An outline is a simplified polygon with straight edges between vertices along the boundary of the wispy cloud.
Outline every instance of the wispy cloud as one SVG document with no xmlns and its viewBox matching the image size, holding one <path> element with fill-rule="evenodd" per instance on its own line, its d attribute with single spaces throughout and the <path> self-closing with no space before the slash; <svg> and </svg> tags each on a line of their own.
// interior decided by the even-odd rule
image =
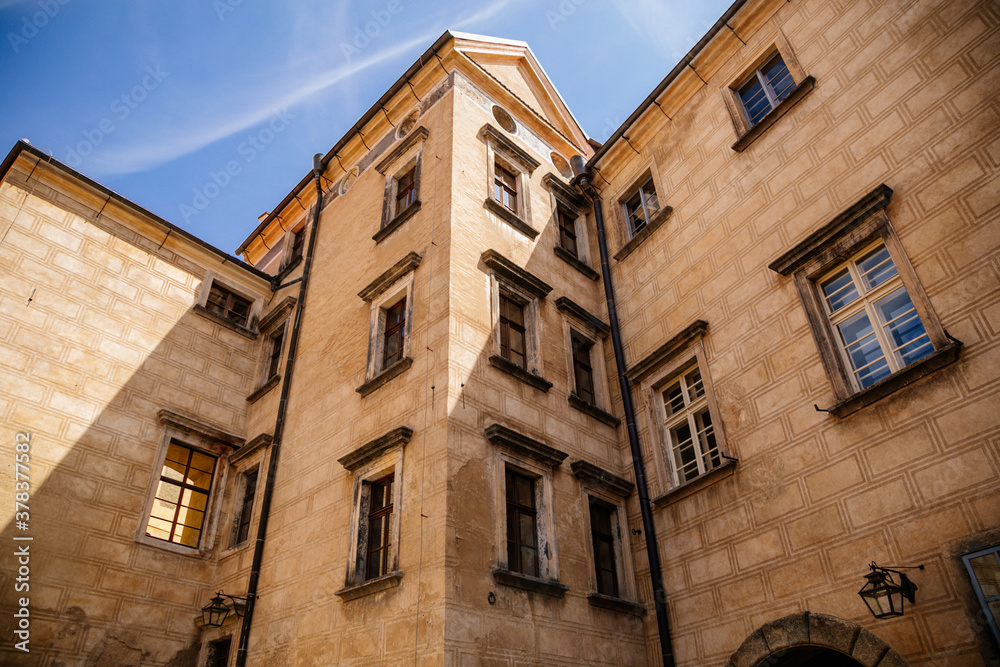
<svg viewBox="0 0 1000 667">
<path fill-rule="evenodd" d="M 427 46 L 444 31 L 445 27 L 435 27 L 407 40 L 359 57 L 355 60 L 325 71 L 299 74 L 308 70 L 300 54 L 251 83 L 246 82 L 235 85 L 233 90 L 214 96 L 225 103 L 197 114 L 187 114 L 183 122 L 176 121 L 179 114 L 161 113 L 156 121 L 132 122 L 107 145 L 88 159 L 88 170 L 103 176 L 135 173 L 153 168 L 189 154 L 262 123 L 279 110 L 291 109 L 380 64 Z M 472 14 L 458 19 L 446 27 L 457 29 L 487 21 L 517 0 L 498 0 Z M 172 107 L 183 106 L 198 97 L 192 90 L 178 88 L 173 91 Z M 179 80 L 173 80 L 171 86 L 183 86 Z M 317 62 L 317 54 L 311 54 L 312 63 Z"/>
<path fill-rule="evenodd" d="M 683 3 L 660 0 L 612 0 L 613 5 L 635 33 L 645 41 L 646 45 L 667 61 L 672 62 L 679 60 L 697 40 L 699 36 L 678 27 L 686 24 L 682 19 L 685 9 Z"/>
</svg>

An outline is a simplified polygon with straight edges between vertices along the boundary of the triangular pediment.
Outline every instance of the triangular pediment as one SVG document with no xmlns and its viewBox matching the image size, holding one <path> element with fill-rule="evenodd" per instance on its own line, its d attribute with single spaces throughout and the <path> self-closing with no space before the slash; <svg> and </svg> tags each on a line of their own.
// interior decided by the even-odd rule
<svg viewBox="0 0 1000 667">
<path fill-rule="evenodd" d="M 586 134 L 580 126 L 525 42 L 458 33 L 453 33 L 455 40 L 455 48 L 469 59 L 491 80 L 543 118 L 553 127 L 585 152 L 590 150 Z"/>
</svg>

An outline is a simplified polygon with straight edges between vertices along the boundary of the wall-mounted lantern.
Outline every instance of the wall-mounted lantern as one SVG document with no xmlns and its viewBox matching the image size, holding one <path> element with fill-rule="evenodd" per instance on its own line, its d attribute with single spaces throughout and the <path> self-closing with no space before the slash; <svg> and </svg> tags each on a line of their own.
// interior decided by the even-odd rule
<svg viewBox="0 0 1000 667">
<path fill-rule="evenodd" d="M 908 600 L 912 605 L 915 601 L 915 594 L 917 587 L 906 575 L 897 569 L 880 567 L 873 561 L 869 566 L 871 572 L 865 575 L 866 583 L 858 593 L 876 619 L 880 619 L 895 616 L 902 616 L 904 612 L 904 600 Z M 905 567 L 901 569 L 924 569 L 923 565 L 912 567 Z M 893 573 L 899 577 L 899 584 L 893 579 Z"/>
<path fill-rule="evenodd" d="M 211 600 L 209 604 L 202 608 L 204 626 L 209 627 L 219 627 L 223 625 L 230 611 L 230 607 L 227 603 L 226 599 L 230 600 L 232 604 L 232 610 L 236 613 L 237 617 L 242 617 L 247 598 L 238 596 L 227 595 L 220 590 Z"/>
</svg>

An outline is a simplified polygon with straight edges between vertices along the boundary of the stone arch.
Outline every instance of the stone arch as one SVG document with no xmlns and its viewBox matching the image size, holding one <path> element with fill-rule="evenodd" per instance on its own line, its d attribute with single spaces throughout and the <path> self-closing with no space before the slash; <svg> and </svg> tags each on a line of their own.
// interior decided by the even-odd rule
<svg viewBox="0 0 1000 667">
<path fill-rule="evenodd" d="M 906 661 L 886 643 L 869 631 L 854 623 L 833 616 L 805 611 L 766 623 L 748 637 L 726 662 L 726 667 L 782 667 L 794 653 L 790 649 L 809 646 L 831 649 L 852 659 L 865 667 L 907 667 Z"/>
</svg>

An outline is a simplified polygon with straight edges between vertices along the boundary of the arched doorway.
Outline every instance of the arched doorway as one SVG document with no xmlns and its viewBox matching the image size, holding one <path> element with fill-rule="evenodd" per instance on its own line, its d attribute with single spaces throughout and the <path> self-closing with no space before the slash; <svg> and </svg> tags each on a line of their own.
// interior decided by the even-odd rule
<svg viewBox="0 0 1000 667">
<path fill-rule="evenodd" d="M 839 652 L 828 648 L 816 646 L 798 646 L 772 655 L 758 663 L 758 667 L 865 667 L 854 659 Z"/>
<path fill-rule="evenodd" d="M 766 623 L 749 636 L 730 658 L 731 665 L 752 665 L 756 667 L 876 667 L 906 667 L 907 663 L 895 650 L 871 632 L 852 622 L 833 616 L 805 611 Z"/>
</svg>

